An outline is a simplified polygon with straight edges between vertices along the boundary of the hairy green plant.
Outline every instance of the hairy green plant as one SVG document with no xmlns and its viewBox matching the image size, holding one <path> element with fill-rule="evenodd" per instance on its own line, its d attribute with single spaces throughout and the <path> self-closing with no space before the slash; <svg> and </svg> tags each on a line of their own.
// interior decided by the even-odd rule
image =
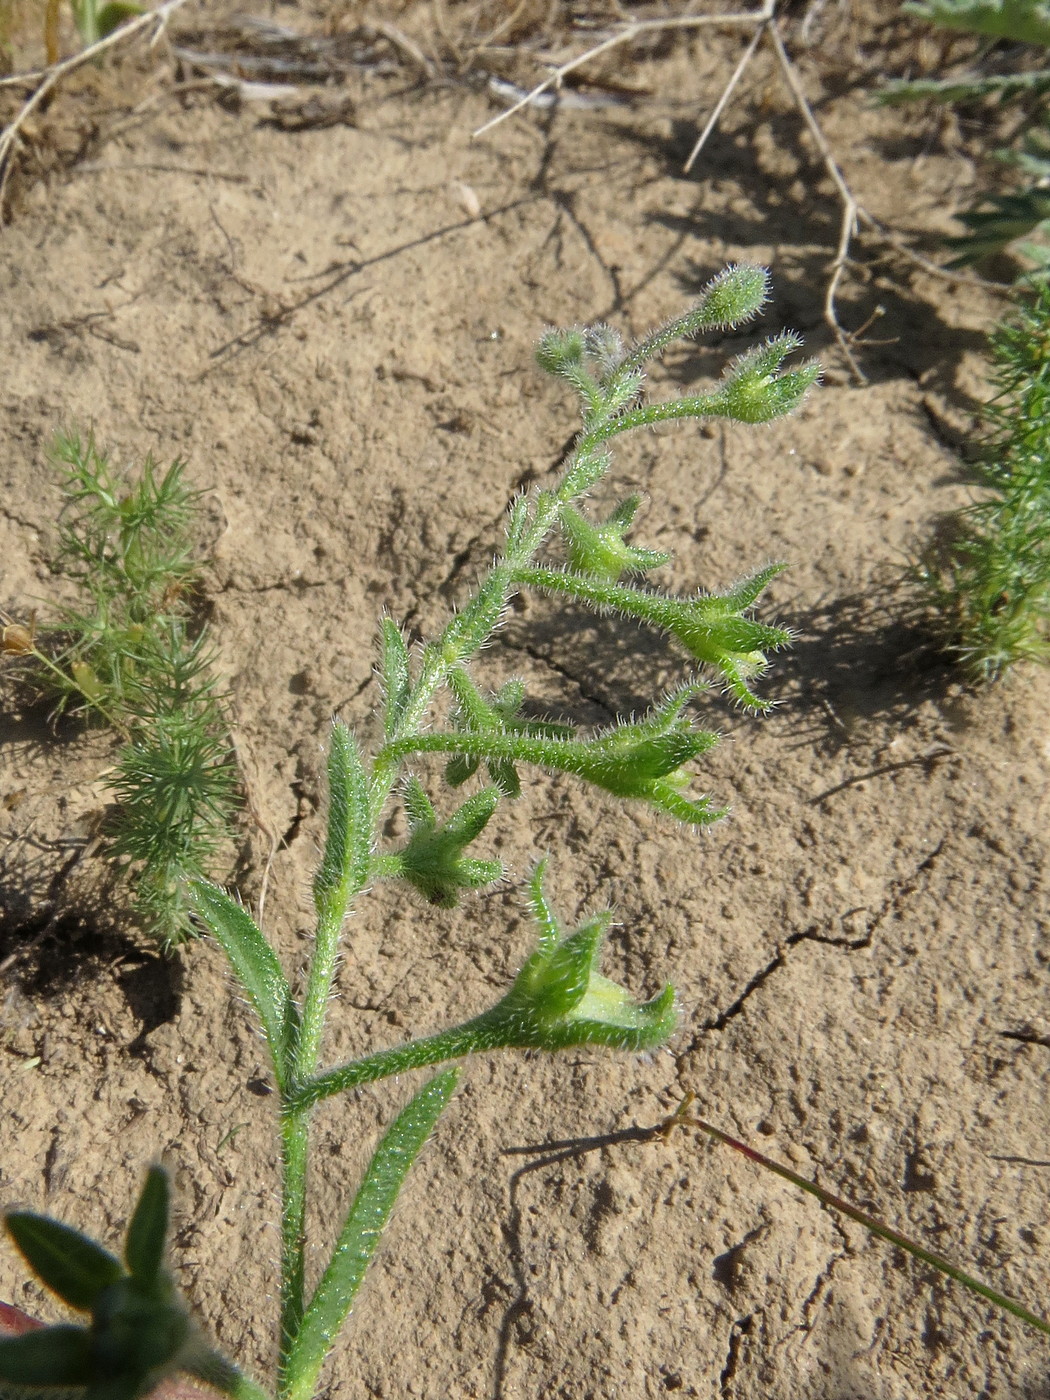
<svg viewBox="0 0 1050 1400">
<path fill-rule="evenodd" d="M 118 805 L 107 831 L 108 852 L 130 879 L 135 905 L 146 930 L 168 947 L 190 935 L 187 881 L 210 874 L 216 856 L 229 839 L 237 781 L 207 632 L 194 629 L 190 601 L 201 571 L 192 553 L 192 532 L 200 493 L 187 488 L 181 461 L 162 471 L 148 458 L 137 480 L 116 468 L 91 439 L 68 434 L 57 441 L 54 454 L 66 502 L 61 519 L 57 571 L 75 580 L 87 602 L 82 606 L 55 606 L 56 621 L 41 628 L 39 645 L 31 628 L 5 649 L 30 658 L 33 681 L 63 709 L 104 721 L 125 739 L 108 783 Z"/>
<path fill-rule="evenodd" d="M 1026 114 L 1013 147 L 995 152 L 998 159 L 1013 166 L 1026 180 L 1021 188 L 1002 194 L 983 194 L 976 206 L 958 216 L 970 232 L 945 241 L 956 253 L 948 266 L 965 266 L 1012 246 L 1043 276 L 1050 274 L 1050 248 L 1045 239 L 1050 232 L 1050 66 L 1003 74 L 971 75 L 945 80 L 898 81 L 887 84 L 878 95 L 880 102 L 893 105 L 921 100 L 970 103 L 986 99 L 1025 101 Z M 1043 0 L 917 0 L 902 6 L 903 11 L 940 26 L 984 37 L 991 43 L 1002 41 L 1050 49 L 1050 6 Z"/>
<path fill-rule="evenodd" d="M 783 336 L 734 363 L 720 387 L 709 393 L 648 405 L 640 399 L 643 366 L 674 337 L 740 323 L 758 310 L 766 297 L 766 273 L 740 266 L 715 279 L 689 314 L 661 328 L 629 351 L 606 326 L 548 332 L 540 344 L 540 364 L 572 384 L 582 402 L 583 426 L 557 486 L 514 499 L 508 512 L 503 551 L 474 594 L 433 640 L 410 650 L 395 622 L 383 619 L 379 661 L 384 688 L 382 741 L 367 758 L 347 725 L 334 724 L 327 761 L 329 804 L 325 848 L 313 885 L 316 931 L 302 995 L 296 998 L 271 944 L 244 907 L 214 884 L 195 880 L 186 893 L 201 923 L 221 946 L 262 1027 L 277 1093 L 282 1158 L 279 1359 L 274 1391 L 266 1391 L 200 1338 L 163 1267 L 168 1188 L 162 1171 L 151 1171 L 129 1228 L 121 1260 L 67 1226 L 24 1211 L 7 1216 L 8 1231 L 37 1276 L 87 1319 L 83 1324 L 41 1328 L 0 1342 L 0 1400 L 25 1400 L 45 1387 L 64 1387 L 75 1400 L 134 1400 L 179 1371 L 241 1400 L 310 1400 L 411 1166 L 453 1095 L 459 1071 L 446 1068 L 418 1090 L 385 1133 L 367 1169 L 319 1279 L 307 1288 L 307 1195 L 312 1111 L 323 1100 L 365 1084 L 485 1051 L 601 1046 L 634 1053 L 664 1044 L 676 1025 L 675 993 L 669 985 L 644 1002 L 599 972 L 608 911 L 566 932 L 548 900 L 541 861 L 528 880 L 528 906 L 537 931 L 535 947 L 501 998 L 484 1012 L 438 1032 L 331 1067 L 320 1061 L 344 924 L 358 896 L 379 878 L 404 881 L 443 908 L 503 873 L 501 865 L 466 854 L 503 801 L 519 792 L 518 764 L 560 772 L 701 827 L 721 814 L 706 798 L 687 797 L 688 764 L 717 741 L 685 715 L 699 685 L 693 680 L 662 701 L 643 720 L 623 719 L 596 735 L 578 734 L 572 726 L 524 718 L 520 682 L 485 695 L 469 669 L 521 588 L 534 587 L 659 627 L 720 678 L 740 704 L 758 712 L 765 704 L 751 687 L 788 634 L 749 615 L 777 567 L 762 570 L 722 593 L 679 596 L 619 582 L 610 559 L 634 511 L 626 502 L 604 523 L 580 530 L 582 500 L 610 469 L 609 441 L 626 430 L 674 418 L 728 417 L 747 422 L 765 422 L 795 408 L 817 377 L 817 367 L 782 368 L 795 339 Z M 491 780 L 443 820 L 411 761 L 430 752 L 448 755 L 444 779 L 455 789 L 486 768 Z M 408 818 L 409 834 L 399 850 L 379 849 L 391 799 L 400 791 Z M 569 553 L 569 567 L 552 568 L 536 558 L 558 531 Z M 666 562 L 665 556 L 627 548 L 623 572 Z M 767 1160 L 765 1165 L 846 1212 L 853 1209 Z M 731 1140 L 686 1115 L 684 1110 L 648 1136 L 687 1122 Z M 949 1273 L 1005 1307 L 1002 1297 L 947 1266 Z M 444 727 L 434 703 L 447 688 L 454 702 Z M 1016 1306 L 1018 1315 L 1049 1331 L 1046 1323 Z M 910 1242 L 867 1222 L 903 1248 Z M 914 1247 L 925 1262 L 944 1263 Z"/>
<path fill-rule="evenodd" d="M 929 550 L 914 570 L 927 619 L 944 646 L 979 680 L 992 680 L 1023 659 L 1046 662 L 1050 655 L 1050 329 L 1050 284 L 1040 280 L 1029 293 L 1018 297 L 1017 312 L 992 335 L 994 396 L 982 411 L 988 430 L 976 468 L 983 495 L 959 515 L 955 537 L 945 546 Z"/>
<path fill-rule="evenodd" d="M 640 1052 L 664 1043 L 677 1021 L 672 987 L 641 1003 L 598 971 L 608 912 L 565 932 L 547 900 L 541 862 L 529 879 L 529 906 L 539 934 L 535 948 L 503 997 L 487 1011 L 453 1027 L 343 1065 L 322 1068 L 320 1057 L 344 922 L 359 895 L 378 878 L 404 881 L 443 908 L 504 874 L 501 864 L 469 853 L 502 802 L 518 794 L 521 763 L 572 776 L 701 827 L 722 813 L 707 797 L 688 796 L 689 764 L 717 741 L 686 713 L 700 685 L 690 680 L 639 720 L 624 718 L 598 734 L 522 715 L 526 696 L 519 681 L 487 696 L 469 672 L 518 590 L 537 587 L 602 611 L 638 618 L 664 631 L 751 710 L 766 708 L 752 686 L 789 633 L 753 619 L 750 612 L 777 568 L 763 570 L 724 592 L 681 597 L 618 578 L 666 563 L 667 555 L 623 544 L 637 501 L 626 501 L 605 524 L 589 525 L 580 507 L 611 466 L 608 444 L 624 431 L 678 418 L 766 422 L 794 409 L 817 378 L 817 366 L 784 369 L 797 338 L 782 335 L 737 360 L 713 391 L 655 404 L 641 400 L 644 366 L 674 338 L 737 325 L 755 315 L 768 297 L 764 270 L 737 266 L 716 277 L 693 308 L 630 349 L 605 325 L 548 332 L 539 344 L 539 364 L 572 384 L 581 402 L 583 425 L 557 486 L 512 500 L 502 552 L 476 591 L 434 640 L 412 650 L 390 618 L 381 626 L 380 663 L 385 695 L 382 745 L 367 759 L 347 726 L 334 725 L 328 759 L 329 829 L 313 892 L 318 922 L 303 995 L 296 999 L 270 944 L 244 907 L 212 883 L 184 879 L 180 895 L 222 947 L 263 1028 L 279 1100 L 282 1153 L 280 1355 L 275 1391 L 281 1400 L 309 1400 L 408 1170 L 454 1090 L 457 1071 L 446 1069 L 419 1091 L 388 1130 L 350 1208 L 327 1266 L 311 1291 L 306 1286 L 307 1170 L 312 1110 L 322 1099 L 391 1075 L 503 1047 L 554 1050 L 589 1044 Z M 73 1386 L 92 1400 L 134 1400 L 165 1374 L 182 1369 L 234 1395 L 257 1397 L 263 1392 L 202 1343 L 175 1302 L 156 1247 L 143 1271 L 132 1236 L 159 1238 L 163 1191 L 154 1172 L 133 1221 L 123 1265 L 80 1235 L 41 1217 L 9 1217 L 13 1238 L 39 1276 L 91 1321 L 0 1342 L 0 1383 Z M 68 681 L 65 697 L 123 717 L 151 656 L 139 635 L 98 650 L 100 637 L 126 639 L 130 628 L 147 628 L 164 574 L 188 578 L 192 568 L 177 531 L 151 550 L 125 548 L 127 532 L 142 546 L 158 495 L 186 507 L 179 470 L 159 480 L 150 468 L 137 496 L 121 496 L 93 449 L 65 450 L 78 517 L 66 548 L 97 604 L 90 614 L 63 617 L 70 640 L 51 670 Z M 461 787 L 484 765 L 492 779 L 443 818 L 412 764 L 434 752 L 445 756 L 448 786 Z M 136 729 L 124 761 L 122 785 L 152 801 L 160 758 L 135 749 Z M 410 829 L 399 850 L 379 849 L 390 800 L 400 791 Z M 570 561 L 559 569 L 537 561 L 545 545 L 560 532 Z M 132 607 L 122 587 L 133 571 L 153 605 Z M 181 612 L 156 635 L 180 644 L 187 639 Z M 435 719 L 435 702 L 446 689 L 454 700 L 445 725 Z M 126 858 L 150 863 L 145 849 L 124 843 Z M 160 800 L 141 830 L 159 828 Z"/>
</svg>

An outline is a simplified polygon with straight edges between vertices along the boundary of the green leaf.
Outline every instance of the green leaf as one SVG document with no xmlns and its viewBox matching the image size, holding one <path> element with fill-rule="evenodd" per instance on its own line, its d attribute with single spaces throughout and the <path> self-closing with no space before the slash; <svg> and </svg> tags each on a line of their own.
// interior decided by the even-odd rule
<svg viewBox="0 0 1050 1400">
<path fill-rule="evenodd" d="M 384 617 L 382 621 L 382 677 L 385 697 L 384 730 L 387 739 L 393 736 L 405 712 L 410 697 L 410 665 L 409 654 L 401 631 L 392 619 Z"/>
<path fill-rule="evenodd" d="M 48 1217 L 28 1212 L 12 1212 L 5 1216 L 6 1228 L 26 1261 L 47 1287 L 73 1308 L 83 1311 L 90 1310 L 101 1291 L 122 1277 L 120 1262 L 110 1253 L 78 1231 Z"/>
<path fill-rule="evenodd" d="M 169 1182 L 167 1173 L 162 1167 L 154 1166 L 149 1171 L 127 1231 L 124 1254 L 126 1266 L 139 1284 L 148 1291 L 157 1284 L 164 1262 L 169 1216 Z"/>
<path fill-rule="evenodd" d="M 283 1088 L 288 1082 L 298 1034 L 298 1014 L 286 979 L 274 952 L 246 910 L 218 887 L 206 881 L 196 881 L 190 887 L 190 899 L 195 912 L 220 943 L 262 1023 L 278 1083 Z"/>
<path fill-rule="evenodd" d="M 96 25 L 99 38 L 105 38 L 123 23 L 144 13 L 144 8 L 128 0 L 111 0 L 97 12 Z"/>
<path fill-rule="evenodd" d="M 1038 45 L 1050 46 L 1050 5 L 1044 0 L 912 0 L 902 6 L 904 12 L 942 26 L 988 37 Z"/>
<path fill-rule="evenodd" d="M 328 758 L 329 811 L 325 852 L 314 882 L 314 898 L 319 917 L 335 927 L 341 926 L 351 899 L 367 882 L 370 867 L 372 828 L 367 777 L 352 733 L 345 724 L 337 723 L 333 726 Z"/>
<path fill-rule="evenodd" d="M 385 1135 L 375 1153 L 351 1207 L 328 1266 L 318 1284 L 287 1357 L 282 1391 L 287 1400 L 308 1400 L 315 1392 L 316 1382 L 326 1356 L 351 1307 L 407 1175 L 453 1093 L 457 1079 L 456 1070 L 448 1070 L 435 1077 L 416 1094 Z"/>
<path fill-rule="evenodd" d="M 93 1371 L 90 1334 L 85 1328 L 69 1325 L 60 1325 L 29 1332 L 17 1337 L 0 1340 L 0 1382 L 24 1386 L 82 1386 L 90 1383 Z"/>
</svg>

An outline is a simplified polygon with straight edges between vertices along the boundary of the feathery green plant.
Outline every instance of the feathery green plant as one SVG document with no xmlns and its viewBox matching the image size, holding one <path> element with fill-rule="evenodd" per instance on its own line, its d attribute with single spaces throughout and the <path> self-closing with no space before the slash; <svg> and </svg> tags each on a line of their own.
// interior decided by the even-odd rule
<svg viewBox="0 0 1050 1400">
<path fill-rule="evenodd" d="M 992 336 L 994 396 L 982 412 L 989 431 L 981 449 L 977 478 L 985 493 L 959 516 L 957 535 L 946 548 L 930 550 L 914 571 L 928 619 L 949 653 L 957 657 L 977 680 L 994 680 L 1018 661 L 1050 659 L 1050 283 L 1040 280 L 1029 293 L 1019 295 L 1016 315 L 1002 324 Z"/>
<path fill-rule="evenodd" d="M 93 441 L 72 434 L 59 438 L 54 453 L 66 502 L 61 519 L 58 570 L 76 581 L 87 600 L 83 606 L 56 606 L 56 622 L 41 628 L 41 646 L 30 629 L 16 653 L 30 658 L 34 683 L 56 701 L 56 707 L 110 724 L 125 739 L 109 780 L 118 807 L 107 832 L 108 852 L 130 879 L 135 906 L 147 932 L 169 947 L 191 935 L 186 882 L 206 876 L 229 837 L 237 783 L 207 632 L 194 629 L 190 601 L 201 571 L 192 554 L 192 531 L 200 493 L 187 488 L 181 461 L 161 472 L 150 458 L 135 481 L 115 467 Z"/>
<path fill-rule="evenodd" d="M 881 103 L 895 105 L 924 99 L 945 103 L 1025 99 L 1028 113 L 1014 148 L 995 152 L 998 159 L 1015 167 L 1028 180 L 1021 188 L 1007 193 L 982 196 L 977 205 L 959 216 L 970 232 L 945 241 L 956 253 L 948 266 L 965 266 L 1013 245 L 1042 277 L 1050 274 L 1050 247 L 1045 240 L 1050 231 L 1050 66 L 1012 73 L 939 80 L 889 82 L 877 96 Z M 941 26 L 981 36 L 993 43 L 1003 40 L 1050 49 L 1050 6 L 1043 0 L 917 0 L 902 6 L 903 11 Z"/>
<path fill-rule="evenodd" d="M 601 1045 L 636 1053 L 663 1044 L 677 1021 L 672 987 L 641 1003 L 598 971 L 608 912 L 565 933 L 544 893 L 542 861 L 529 880 L 529 906 L 539 934 L 535 949 L 496 1006 L 458 1025 L 340 1066 L 321 1068 L 320 1057 L 344 922 L 357 897 L 378 878 L 403 881 L 443 908 L 503 875 L 501 863 L 469 854 L 501 802 L 520 793 L 519 764 L 563 773 L 702 827 L 723 812 L 706 797 L 688 796 L 689 764 L 717 741 L 685 713 L 700 685 L 685 683 L 640 720 L 623 719 L 596 734 L 522 715 L 524 689 L 517 680 L 486 696 L 469 672 L 518 590 L 534 587 L 659 627 L 717 676 L 745 708 L 767 708 L 752 687 L 789 634 L 749 615 L 777 568 L 766 569 L 721 593 L 680 597 L 618 578 L 666 563 L 667 555 L 623 543 L 638 500 L 630 498 L 605 523 L 589 524 L 580 506 L 611 466 L 608 444 L 624 431 L 678 418 L 766 422 L 794 409 L 817 378 L 817 367 L 783 368 L 799 341 L 785 334 L 740 357 L 713 391 L 664 402 L 642 402 L 644 366 L 674 338 L 735 326 L 755 315 L 767 298 L 767 273 L 739 266 L 717 276 L 691 310 L 630 349 L 606 325 L 546 333 L 537 352 L 542 367 L 570 382 L 581 400 L 582 428 L 558 485 L 511 502 L 502 553 L 476 591 L 434 640 L 411 651 L 395 622 L 383 619 L 379 656 L 384 689 L 383 744 L 367 759 L 347 726 L 334 725 L 328 759 L 329 831 L 313 890 L 318 924 L 303 996 L 297 1000 L 269 943 L 246 910 L 218 887 L 198 879 L 179 882 L 177 892 L 224 950 L 263 1027 L 280 1104 L 282 1155 L 280 1358 L 276 1394 L 283 1400 L 310 1400 L 408 1169 L 452 1094 L 457 1072 L 449 1068 L 425 1085 L 400 1114 L 376 1152 L 318 1284 L 306 1288 L 307 1165 L 312 1107 L 357 1085 L 486 1050 Z M 142 842 L 185 814 L 190 781 L 173 718 L 205 672 L 204 652 L 190 642 L 181 606 L 155 626 L 163 577 L 190 578 L 191 565 L 178 530 L 154 540 L 161 497 L 174 515 L 190 506 L 177 467 L 160 480 L 149 467 L 138 492 L 123 496 L 93 448 L 65 448 L 76 514 L 65 548 L 92 594 L 94 610 L 62 618 L 70 641 L 50 670 L 66 684 L 65 696 L 124 723 L 130 733 L 118 789 L 138 834 L 121 845 L 123 856 L 157 870 L 164 889 L 175 870 Z M 136 1400 L 162 1375 L 180 1369 L 244 1398 L 263 1393 L 199 1339 L 175 1304 L 158 1248 L 140 1252 L 132 1237 L 159 1238 L 167 1199 L 155 1171 L 133 1220 L 123 1265 L 74 1231 L 38 1216 L 9 1216 L 9 1231 L 39 1277 L 91 1321 L 0 1342 L 0 1383 L 77 1386 L 88 1400 Z M 446 783 L 462 787 L 483 764 L 492 780 L 444 818 L 411 763 L 432 752 L 446 755 Z M 379 850 L 389 802 L 399 790 L 410 825 L 401 849 Z M 547 542 L 560 531 L 570 560 L 562 569 L 536 562 Z M 144 677 L 160 670 L 164 682 L 147 720 Z M 433 701 L 447 688 L 454 703 L 444 728 L 434 722 Z M 159 732 L 171 751 L 145 746 Z"/>
</svg>

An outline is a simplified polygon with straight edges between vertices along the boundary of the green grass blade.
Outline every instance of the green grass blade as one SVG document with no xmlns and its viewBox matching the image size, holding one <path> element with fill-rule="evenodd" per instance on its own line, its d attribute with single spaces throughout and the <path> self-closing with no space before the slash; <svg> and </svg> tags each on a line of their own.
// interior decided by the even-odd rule
<svg viewBox="0 0 1050 1400">
<path fill-rule="evenodd" d="M 318 1376 L 329 1350 L 350 1309 L 406 1177 L 456 1087 L 457 1071 L 448 1069 L 427 1083 L 402 1111 L 378 1147 L 352 1205 L 329 1264 L 309 1304 L 287 1358 L 282 1394 L 289 1400 L 311 1400 Z"/>
<path fill-rule="evenodd" d="M 279 1086 L 284 1087 L 289 1080 L 298 1030 L 298 1015 L 288 984 L 274 952 L 246 910 L 214 884 L 196 880 L 189 888 L 190 901 L 194 910 L 222 946 L 237 976 L 248 995 L 263 1026 Z"/>
</svg>

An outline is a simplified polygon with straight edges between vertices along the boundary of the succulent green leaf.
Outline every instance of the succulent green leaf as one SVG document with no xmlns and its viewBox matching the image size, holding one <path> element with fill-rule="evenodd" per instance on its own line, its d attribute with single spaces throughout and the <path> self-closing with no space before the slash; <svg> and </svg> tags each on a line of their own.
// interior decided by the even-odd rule
<svg viewBox="0 0 1050 1400">
<path fill-rule="evenodd" d="M 283 1392 L 287 1400 L 311 1400 L 321 1367 L 352 1305 L 408 1173 L 452 1096 L 457 1080 L 456 1070 L 446 1070 L 430 1081 L 414 1097 L 387 1132 L 374 1155 L 349 1212 L 330 1261 L 310 1301 L 285 1363 Z"/>
<path fill-rule="evenodd" d="M 6 1387 L 69 1386 L 79 1387 L 89 1384 L 92 1378 L 91 1336 L 85 1328 L 69 1325 L 44 1328 L 0 1341 L 0 1382 Z"/>
<path fill-rule="evenodd" d="M 154 1166 L 149 1171 L 127 1230 L 124 1254 L 126 1266 L 133 1277 L 145 1290 L 153 1289 L 158 1282 L 164 1263 L 168 1228 L 170 1187 L 167 1173 L 162 1167 Z"/>
<path fill-rule="evenodd" d="M 5 1216 L 6 1228 L 17 1248 L 43 1283 L 69 1306 L 82 1311 L 89 1310 L 103 1290 L 122 1276 L 121 1264 L 114 1256 L 80 1232 L 48 1217 L 29 1212 L 11 1212 Z"/>
<path fill-rule="evenodd" d="M 341 926 L 351 899 L 367 882 L 370 867 L 372 831 L 368 781 L 353 735 L 345 724 L 337 723 L 333 726 L 328 758 L 329 811 L 325 852 L 314 882 L 314 898 L 319 917 L 333 927 Z"/>
<path fill-rule="evenodd" d="M 381 665 L 385 700 L 384 719 L 384 731 L 388 740 L 395 733 L 408 705 L 411 681 L 409 653 L 400 629 L 392 619 L 384 617 L 382 621 L 381 648 Z"/>
<path fill-rule="evenodd" d="M 208 882 L 196 881 L 190 888 L 191 902 L 196 914 L 219 942 L 246 992 L 262 1024 L 279 1086 L 287 1084 L 298 1038 L 299 1018 L 288 984 L 274 952 L 246 910 L 218 887 Z"/>
</svg>

